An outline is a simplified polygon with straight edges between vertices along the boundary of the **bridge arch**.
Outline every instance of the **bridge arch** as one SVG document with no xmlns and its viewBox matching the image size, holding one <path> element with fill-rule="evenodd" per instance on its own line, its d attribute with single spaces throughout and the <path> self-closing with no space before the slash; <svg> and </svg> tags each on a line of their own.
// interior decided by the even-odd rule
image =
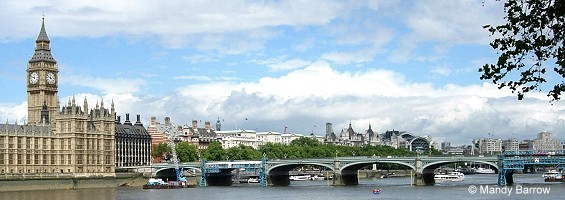
<svg viewBox="0 0 565 200">
<path fill-rule="evenodd" d="M 457 159 L 459 160 L 438 161 L 431 162 L 427 163 L 422 166 L 422 174 L 424 182 L 427 185 L 431 185 L 435 184 L 434 173 L 435 169 L 436 169 L 446 164 L 448 164 L 460 162 L 472 162 L 484 164 L 487 164 L 494 168 L 496 174 L 499 171 L 497 163 L 493 162 L 485 161 L 478 161 L 470 159 Z"/>
<path fill-rule="evenodd" d="M 311 165 L 315 166 L 324 167 L 331 171 L 335 171 L 333 165 L 325 163 L 313 162 L 297 162 L 299 163 L 293 162 L 295 163 L 290 163 L 276 164 L 272 166 L 267 168 L 265 172 L 268 177 L 267 181 L 268 180 L 270 185 L 281 186 L 286 186 L 290 185 L 290 178 L 289 171 L 294 168 L 307 165 Z"/>
<path fill-rule="evenodd" d="M 153 173 L 154 177 L 163 179 L 165 180 L 176 181 L 177 177 L 176 178 L 176 173 L 175 168 L 171 167 L 166 167 L 164 168 L 160 168 L 156 169 Z M 201 172 L 201 169 L 196 167 L 182 167 L 183 171 L 185 171 L 188 169 L 199 171 Z"/>
<path fill-rule="evenodd" d="M 405 166 L 413 170 L 417 169 L 416 168 L 413 163 L 408 162 L 398 161 L 378 160 L 380 161 L 366 161 L 354 162 L 347 164 L 342 167 L 341 168 L 339 173 L 340 173 L 342 181 L 344 185 L 358 185 L 358 173 L 357 175 L 358 170 L 366 166 L 374 164 L 383 163 L 397 164 Z"/>
<path fill-rule="evenodd" d="M 342 167 L 341 166 L 341 171 L 346 170 L 358 170 L 364 167 L 372 164 L 385 163 L 397 164 L 406 166 L 412 169 L 413 170 L 415 170 L 415 166 L 411 163 L 399 161 L 390 161 L 380 160 L 378 161 L 366 161 L 354 162 L 347 164 Z"/>
<path fill-rule="evenodd" d="M 431 168 L 435 169 L 443 165 L 448 164 L 460 162 L 472 162 L 476 163 L 487 164 L 495 168 L 496 171 L 498 171 L 498 164 L 494 162 L 484 161 L 477 161 L 470 159 L 462 159 L 458 160 L 440 161 L 430 162 L 428 163 L 423 165 L 422 168 L 424 170 L 428 168 Z"/>
</svg>

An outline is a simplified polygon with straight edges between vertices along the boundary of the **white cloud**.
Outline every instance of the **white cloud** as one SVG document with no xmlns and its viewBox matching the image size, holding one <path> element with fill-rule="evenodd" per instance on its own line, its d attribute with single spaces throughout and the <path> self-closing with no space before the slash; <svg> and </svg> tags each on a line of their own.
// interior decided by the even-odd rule
<svg viewBox="0 0 565 200">
<path fill-rule="evenodd" d="M 213 79 L 207 76 L 198 76 L 190 75 L 186 75 L 184 76 L 175 76 L 174 79 L 184 79 L 189 80 L 206 81 L 210 81 Z"/>
<path fill-rule="evenodd" d="M 211 81 L 234 81 L 239 79 L 236 77 L 230 77 L 216 76 L 214 77 L 193 75 L 185 75 L 183 76 L 176 76 L 172 79 L 183 80 L 187 80 L 204 81 L 206 82 Z"/>
<path fill-rule="evenodd" d="M 226 83 L 215 83 L 192 85 L 178 89 L 178 95 L 168 96 L 165 105 L 174 105 L 175 111 L 174 117 L 179 121 L 188 121 L 192 119 L 214 120 L 218 117 L 225 119 L 224 129 L 235 128 L 236 124 L 266 130 L 282 131 L 280 127 L 289 126 L 293 131 L 306 134 L 313 130 L 318 134 L 324 134 L 324 122 L 333 122 L 336 133 L 351 120 L 356 131 L 364 131 L 370 123 L 375 131 L 381 132 L 388 130 L 404 130 L 421 135 L 430 135 L 435 138 L 448 138 L 454 144 L 469 143 L 473 138 L 484 137 L 487 132 L 495 133 L 502 138 L 514 136 L 522 139 L 533 138 L 539 131 L 550 130 L 560 135 L 565 116 L 562 112 L 565 108 L 561 105 L 549 105 L 546 99 L 529 98 L 523 101 L 517 101 L 514 95 L 506 90 L 500 90 L 494 85 L 490 84 L 463 86 L 449 84 L 437 89 L 426 83 L 411 83 L 406 81 L 403 76 L 391 71 L 381 70 L 372 70 L 360 72 L 340 72 L 333 70 L 326 62 L 321 61 L 312 64 L 303 69 L 295 70 L 282 77 L 265 77 L 256 82 Z M 150 110 L 161 110 L 152 106 Z M 249 121 L 243 122 L 243 118 L 249 118 Z"/>
<path fill-rule="evenodd" d="M 371 123 L 373 130 L 381 133 L 387 130 L 404 130 L 420 135 L 428 135 L 450 141 L 454 144 L 468 144 L 473 138 L 486 137 L 486 133 L 492 133 L 501 138 L 517 137 L 521 139 L 532 139 L 538 132 L 546 130 L 551 131 L 557 136 L 563 135 L 565 116 L 565 106 L 559 103 L 549 104 L 544 96 L 517 101 L 514 95 L 506 90 L 499 90 L 495 85 L 489 84 L 463 86 L 451 84 L 435 88 L 430 83 L 416 83 L 407 81 L 402 75 L 392 71 L 376 69 L 340 72 L 333 69 L 327 62 L 318 61 L 302 69 L 296 69 L 283 76 L 277 77 L 264 77 L 258 81 L 244 82 L 213 82 L 190 85 L 180 88 L 174 93 L 163 96 L 143 95 L 121 92 L 108 93 L 103 96 L 84 94 L 74 95 L 80 103 L 87 96 L 90 107 L 94 106 L 95 102 L 104 99 L 106 108 L 114 101 L 118 114 L 141 114 L 144 124 L 148 123 L 150 116 L 155 116 L 160 120 L 167 116 L 172 117 L 177 124 L 189 123 L 194 119 L 205 121 L 214 121 L 219 117 L 224 120 L 223 124 L 224 130 L 246 127 L 263 131 L 283 131 L 284 126 L 289 126 L 288 131 L 307 134 L 313 131 L 317 134 L 325 134 L 325 122 L 334 123 L 334 131 L 338 132 L 351 121 L 355 131 L 364 131 Z M 25 104 L 17 105 L 0 105 L 0 120 L 25 116 Z"/>
<path fill-rule="evenodd" d="M 25 102 L 20 103 L 22 104 L 0 104 L 0 124 L 3 124 L 7 122 L 10 124 L 14 124 L 16 121 L 18 124 L 22 124 L 26 121 L 27 117 L 27 101 Z"/>
<path fill-rule="evenodd" d="M 439 66 L 437 67 L 432 68 L 430 72 L 434 74 L 436 74 L 444 76 L 449 76 L 452 72 L 450 68 L 446 67 Z"/>
<path fill-rule="evenodd" d="M 255 61 L 254 62 L 260 65 L 264 65 L 268 67 L 269 67 L 270 70 L 276 71 L 291 70 L 298 69 L 302 68 L 311 63 L 312 62 L 301 59 L 294 59 L 286 60 L 286 56 L 281 56 L 277 58 L 272 58 L 267 60 Z"/>
<path fill-rule="evenodd" d="M 131 92 L 134 93 L 140 91 L 143 85 L 145 85 L 145 80 L 138 78 L 133 79 L 121 78 L 122 77 L 114 78 L 110 78 L 88 77 L 73 75 L 69 74 L 69 76 L 64 76 L 61 81 L 62 84 L 68 84 L 78 86 L 87 87 L 99 90 L 104 94 L 113 93 L 127 93 Z"/>
<path fill-rule="evenodd" d="M 364 63 L 372 61 L 374 56 L 377 53 L 373 50 L 360 50 L 362 51 L 352 52 L 332 52 L 324 53 L 321 57 L 321 58 L 334 62 L 341 64 L 362 63 Z"/>
<path fill-rule="evenodd" d="M 498 2 L 493 3 L 489 2 L 481 3 L 481 2 L 469 0 L 465 1 L 443 1 L 415 1 L 415 5 L 407 13 L 405 20 L 405 24 L 410 31 L 399 36 L 401 38 L 398 48 L 393 51 L 391 57 L 391 61 L 402 63 L 408 62 L 412 60 L 435 60 L 446 52 L 449 47 L 458 44 L 488 44 L 490 40 L 488 32 L 481 27 L 485 24 L 500 24 L 503 17 L 502 3 Z M 420 55 L 413 51 L 423 43 L 433 46 L 437 45 L 442 47 L 435 52 L 429 52 L 425 55 Z"/>
<path fill-rule="evenodd" d="M 77 1 L 72 3 L 65 1 L 37 1 L 16 2 L 6 1 L 0 2 L 0 17 L 7 19 L 0 22 L 0 26 L 12 30 L 0 32 L 0 41 L 10 40 L 36 34 L 40 14 L 45 13 L 51 36 L 63 36 L 67 37 L 84 36 L 91 36 L 95 37 L 117 35 L 143 36 L 156 35 L 170 45 L 181 45 L 187 41 L 186 37 L 195 34 L 233 33 L 279 26 L 300 26 L 319 25 L 327 23 L 338 15 L 343 6 L 340 2 L 326 1 L 262 1 L 258 2 L 240 1 L 229 1 L 215 2 L 199 0 L 191 1 L 165 2 L 158 2 L 147 0 L 136 1 L 128 0 L 119 2 L 108 0 L 89 2 Z M 37 16 L 37 18 L 29 17 L 21 17 L 14 19 L 14 16 Z"/>
</svg>

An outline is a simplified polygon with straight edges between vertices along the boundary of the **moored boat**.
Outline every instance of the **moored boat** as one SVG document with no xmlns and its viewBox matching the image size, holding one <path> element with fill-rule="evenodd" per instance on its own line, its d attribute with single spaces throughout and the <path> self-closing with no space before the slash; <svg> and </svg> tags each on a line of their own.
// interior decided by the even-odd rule
<svg viewBox="0 0 565 200">
<path fill-rule="evenodd" d="M 259 183 L 259 182 L 258 178 L 251 177 L 247 179 L 247 183 Z"/>
<path fill-rule="evenodd" d="M 147 183 L 148 184 L 143 185 L 143 189 L 172 189 L 189 188 L 193 188 L 196 186 L 195 185 L 187 183 L 188 182 L 182 181 L 174 181 L 164 182 L 164 181 L 160 179 L 150 178 Z"/>
<path fill-rule="evenodd" d="M 547 171 L 542 175 L 542 178 L 557 178 L 558 175 L 560 175 L 559 171 L 558 171 L 554 169 L 551 169 Z"/>
<path fill-rule="evenodd" d="M 494 174 L 495 172 L 494 170 L 489 168 L 484 168 L 480 167 L 475 169 L 475 173 L 480 174 Z"/>
<path fill-rule="evenodd" d="M 446 182 L 444 181 L 450 182 L 463 181 L 465 177 L 465 176 L 463 173 L 459 172 L 450 172 L 447 174 L 437 174 L 434 176 L 434 180 L 437 182 Z"/>
<path fill-rule="evenodd" d="M 454 170 L 454 171 L 460 172 L 466 175 L 476 174 L 474 173 L 476 173 L 474 168 L 459 168 Z"/>
<path fill-rule="evenodd" d="M 396 176 L 395 173 L 386 173 L 384 174 L 383 174 L 379 177 L 382 178 L 388 178 Z"/>
<path fill-rule="evenodd" d="M 318 180 L 325 180 L 325 177 L 321 175 L 313 175 L 315 176 L 311 176 L 310 179 L 311 180 L 315 181 Z"/>
<path fill-rule="evenodd" d="M 311 180 L 311 176 L 309 175 L 297 175 L 293 176 L 290 176 L 289 179 L 293 181 L 300 181 Z"/>
</svg>

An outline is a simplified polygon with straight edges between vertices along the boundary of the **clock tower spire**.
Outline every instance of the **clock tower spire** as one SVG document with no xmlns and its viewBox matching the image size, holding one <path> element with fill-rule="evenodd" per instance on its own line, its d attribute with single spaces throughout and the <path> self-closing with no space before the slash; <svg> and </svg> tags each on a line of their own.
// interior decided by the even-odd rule
<svg viewBox="0 0 565 200">
<path fill-rule="evenodd" d="M 45 119 L 48 119 L 47 123 L 53 122 L 56 117 L 58 109 L 57 103 L 58 83 L 58 69 L 56 60 L 52 56 L 51 51 L 50 40 L 45 29 L 44 17 L 43 19 L 41 28 L 38 36 L 35 42 L 35 51 L 31 59 L 29 60 L 26 72 L 27 72 L 27 88 L 28 110 L 28 124 L 37 124 L 42 122 L 42 117 L 49 116 Z M 45 112 L 44 104 L 47 107 Z M 42 109 L 44 110 L 42 115 Z"/>
</svg>

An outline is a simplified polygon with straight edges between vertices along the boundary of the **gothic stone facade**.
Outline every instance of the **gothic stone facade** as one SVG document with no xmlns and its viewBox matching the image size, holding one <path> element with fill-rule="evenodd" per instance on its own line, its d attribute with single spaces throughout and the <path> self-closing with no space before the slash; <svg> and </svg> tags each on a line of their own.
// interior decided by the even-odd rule
<svg viewBox="0 0 565 200">
<path fill-rule="evenodd" d="M 43 22 L 39 35 L 36 40 L 35 51 L 28 64 L 27 71 L 27 79 L 28 119 L 24 125 L 12 124 L 0 124 L 0 174 L 6 174 L 30 176 L 36 175 L 47 176 L 71 175 L 77 177 L 102 176 L 115 176 L 114 156 L 115 142 L 114 131 L 115 111 L 113 101 L 110 109 L 104 107 L 103 100 L 94 108 L 89 110 L 86 98 L 82 107 L 76 104 L 74 97 L 68 101 L 67 105 L 60 108 L 58 98 L 58 70 L 57 63 L 51 54 L 50 42 Z"/>
</svg>

